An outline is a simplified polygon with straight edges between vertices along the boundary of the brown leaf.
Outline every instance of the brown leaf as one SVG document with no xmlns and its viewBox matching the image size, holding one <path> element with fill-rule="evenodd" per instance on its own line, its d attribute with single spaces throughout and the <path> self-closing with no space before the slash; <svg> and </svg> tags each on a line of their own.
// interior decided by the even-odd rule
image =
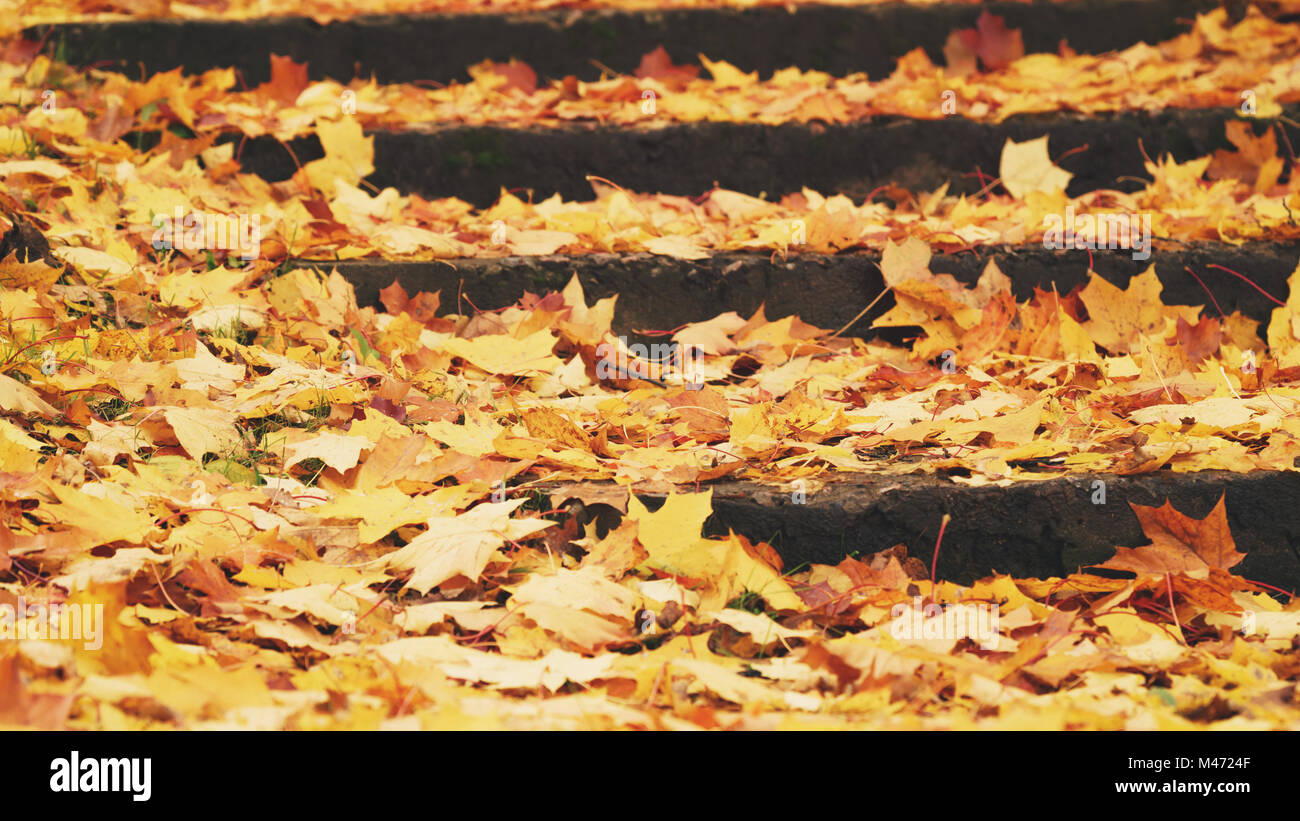
<svg viewBox="0 0 1300 821">
<path fill-rule="evenodd" d="M 733 534 L 747 554 L 752 558 L 765 563 L 778 571 L 784 570 L 784 561 L 772 546 L 764 542 L 751 543 L 746 537 L 740 534 Z"/>
<path fill-rule="evenodd" d="M 664 396 L 665 401 L 676 410 L 677 414 L 688 426 L 695 437 L 702 441 L 714 441 L 726 438 L 730 427 L 729 408 L 726 398 L 719 392 L 708 386 L 700 390 L 679 390 Z"/>
<path fill-rule="evenodd" d="M 888 550 L 872 556 L 870 563 L 863 562 L 848 556 L 835 567 L 846 574 L 858 586 L 873 586 L 888 590 L 905 590 L 913 580 L 908 570 L 900 562 L 896 555 L 888 555 Z M 919 563 L 915 558 L 906 561 Z M 904 549 L 902 555 L 907 556 Z"/>
<path fill-rule="evenodd" d="M 409 299 L 408 294 L 398 280 L 394 279 L 392 283 L 379 291 L 380 301 L 388 313 L 396 316 L 402 313 Z"/>
<path fill-rule="evenodd" d="M 1173 582 L 1173 587 L 1176 592 L 1187 597 L 1189 601 L 1208 610 L 1217 610 L 1225 612 L 1234 612 L 1240 607 L 1231 594 L 1246 584 L 1243 580 L 1224 571 L 1212 568 L 1207 579 L 1198 579 L 1179 575 Z"/>
<path fill-rule="evenodd" d="M 668 601 L 664 606 L 656 618 L 656 622 L 661 629 L 670 629 L 684 613 L 683 608 L 675 601 Z"/>
<path fill-rule="evenodd" d="M 235 613 L 241 613 L 243 609 L 239 589 L 232 585 L 215 562 L 194 559 L 177 577 L 177 581 L 187 587 L 204 594 L 204 598 L 200 600 L 205 614 L 211 616 Z"/>
<path fill-rule="evenodd" d="M 1189 363 L 1194 365 L 1211 356 L 1219 349 L 1222 339 L 1222 328 L 1218 320 L 1211 317 L 1202 318 L 1195 326 L 1190 324 L 1181 317 L 1177 317 L 1176 335 Z"/>
<path fill-rule="evenodd" d="M 943 49 L 944 56 L 950 75 L 964 76 L 973 73 L 977 70 L 978 34 L 975 29 L 961 29 L 950 32 Z"/>
<path fill-rule="evenodd" d="M 1151 544 L 1134 548 L 1117 547 L 1115 556 L 1099 566 L 1103 568 L 1125 570 L 1141 573 L 1176 574 L 1209 569 L 1228 570 L 1246 557 L 1237 548 L 1229 530 L 1226 514 L 1225 497 L 1221 496 L 1220 500 L 1204 519 L 1196 520 L 1179 513 L 1168 501 L 1159 508 L 1130 504 Z"/>
<path fill-rule="evenodd" d="M 436 320 L 436 315 L 440 305 L 440 291 L 431 292 L 419 292 L 406 303 L 404 309 L 414 319 L 423 324 L 428 325 Z"/>
<path fill-rule="evenodd" d="M 1271 177 L 1266 182 L 1271 186 L 1282 169 L 1282 163 L 1278 161 L 1276 137 L 1273 128 L 1267 129 L 1262 136 L 1256 137 L 1250 124 L 1243 121 L 1229 121 L 1225 128 L 1227 138 L 1236 148 L 1236 152 L 1223 149 L 1216 150 L 1205 175 L 1212 180 L 1235 179 L 1253 186 L 1263 172 Z"/>
</svg>

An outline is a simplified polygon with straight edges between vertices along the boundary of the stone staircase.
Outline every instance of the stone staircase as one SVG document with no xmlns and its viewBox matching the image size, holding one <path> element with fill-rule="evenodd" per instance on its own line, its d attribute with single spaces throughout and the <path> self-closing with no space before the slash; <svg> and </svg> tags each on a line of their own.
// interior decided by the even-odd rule
<svg viewBox="0 0 1300 821">
<path fill-rule="evenodd" d="M 1066 2 L 719 8 L 358 17 L 321 24 L 301 17 L 237 21 L 151 20 L 54 25 L 31 30 L 70 61 L 151 73 L 181 66 L 189 73 L 233 65 L 248 86 L 265 81 L 272 52 L 307 63 L 312 78 L 371 76 L 384 83 L 464 80 L 466 65 L 520 58 L 544 78 L 596 79 L 603 70 L 631 73 L 642 55 L 663 44 L 680 60 L 700 53 L 765 77 L 789 64 L 839 75 L 864 71 L 874 80 L 890 73 L 897 59 L 918 46 L 940 65 L 948 32 L 974 24 L 987 10 L 1021 31 L 1027 52 L 1055 51 L 1063 39 L 1079 53 L 1098 53 L 1166 40 L 1188 29 L 1193 15 L 1219 6 L 1217 0 L 1070 0 Z M 705 122 L 651 128 L 580 124 L 523 128 L 449 123 L 375 132 L 375 186 L 490 206 L 503 188 L 571 199 L 591 198 L 587 175 L 606 177 L 632 190 L 696 197 L 717 186 L 772 200 L 805 187 L 863 198 L 886 184 L 924 192 L 948 183 L 952 193 L 975 194 L 995 172 L 1003 145 L 1046 135 L 1061 167 L 1074 174 L 1068 193 L 1141 187 L 1145 156 L 1171 155 L 1181 162 L 1229 147 L 1224 125 L 1240 118 L 1236 108 L 1210 107 L 1088 114 L 1031 112 L 994 123 L 962 118 L 873 117 L 845 124 Z M 1003 487 L 973 487 L 938 476 L 845 477 L 800 500 L 792 490 L 743 481 L 715 482 L 713 527 L 771 543 L 792 567 L 806 560 L 833 563 L 847 553 L 871 553 L 901 542 L 928 562 L 943 514 L 950 514 L 938 575 L 966 582 L 995 570 L 1029 576 L 1061 575 L 1109 557 L 1112 547 L 1145 541 L 1128 504 L 1160 505 L 1166 498 L 1187 515 L 1203 517 L 1224 493 L 1236 545 L 1248 554 L 1241 574 L 1293 589 L 1300 579 L 1300 474 L 1163 473 L 1055 478 Z M 650 255 L 522 256 L 417 262 L 368 259 L 326 263 L 354 283 L 360 304 L 378 305 L 380 289 L 397 279 L 408 290 L 464 294 L 480 309 L 502 308 L 529 292 L 559 289 L 575 271 L 590 299 L 619 294 L 615 331 L 628 334 L 675 327 L 734 310 L 747 317 L 764 304 L 769 318 L 795 314 L 818 327 L 841 328 L 884 287 L 875 250 L 837 254 L 724 254 L 692 261 Z M 1185 269 L 1206 273 L 1211 263 L 1246 273 L 1268 293 L 1284 296 L 1300 247 L 1267 240 L 1238 245 L 1210 242 L 1166 243 L 1141 262 L 1122 251 L 1093 254 L 1092 268 L 1121 287 L 1153 263 L 1172 304 L 1205 304 L 1205 291 Z M 971 284 L 991 258 L 1012 280 L 1018 299 L 1054 285 L 1062 294 L 1086 279 L 1089 253 L 998 245 L 935 254 L 931 268 Z M 282 143 L 261 137 L 240 146 L 244 169 L 278 181 L 323 152 L 315 138 Z M 1224 275 L 1209 283 L 1222 307 L 1266 322 L 1274 302 Z M 1279 118 L 1254 124 L 1299 137 L 1300 104 L 1289 103 Z M 888 299 L 847 328 L 848 335 L 870 336 L 870 321 L 889 307 Z M 1105 504 L 1096 503 L 1095 482 L 1105 482 Z"/>
</svg>

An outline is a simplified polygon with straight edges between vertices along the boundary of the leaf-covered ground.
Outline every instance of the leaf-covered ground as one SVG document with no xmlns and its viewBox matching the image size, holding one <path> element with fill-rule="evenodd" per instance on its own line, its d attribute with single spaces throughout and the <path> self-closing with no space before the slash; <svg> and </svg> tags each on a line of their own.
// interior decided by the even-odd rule
<svg viewBox="0 0 1300 821">
<path fill-rule="evenodd" d="M 1295 155 L 1286 134 L 1274 128 L 1257 135 L 1248 119 L 1229 123 L 1226 136 L 1235 148 L 1179 163 L 1165 156 L 1148 159 L 1146 187 L 1133 192 L 1097 189 L 1069 199 L 1061 189 L 1070 176 L 1054 167 L 1045 139 L 1009 145 L 977 197 L 885 187 L 860 202 L 807 189 L 773 202 L 718 188 L 694 198 L 628 191 L 596 177 L 590 202 L 528 202 L 505 192 L 493 207 L 479 210 L 455 198 L 428 200 L 391 189 L 365 191 L 364 177 L 374 170 L 373 140 L 365 130 L 461 122 L 535 126 L 590 119 L 627 126 L 701 117 L 742 121 L 855 120 L 878 114 L 940 117 L 944 90 L 954 91 L 955 112 L 994 119 L 1025 111 L 1156 109 L 1166 106 L 1237 106 L 1248 89 L 1255 119 L 1271 121 L 1282 105 L 1300 101 L 1300 28 L 1252 14 L 1233 27 L 1222 10 L 1199 17 L 1192 31 L 1168 43 L 1099 56 L 1028 55 L 999 70 L 950 77 L 917 52 L 902 60 L 894 77 L 877 83 L 798 72 L 759 83 L 720 63 L 713 72 L 732 79 L 690 80 L 659 55 L 648 55 L 647 76 L 594 83 L 561 82 L 529 92 L 536 80 L 523 65 L 480 65 L 475 82 L 443 89 L 308 81 L 304 67 L 273 57 L 273 81 L 247 92 L 234 92 L 235 72 L 222 69 L 188 79 L 173 71 L 137 82 L 110 72 L 77 73 L 34 52 L 36 44 L 10 41 L 0 74 L 0 143 L 6 175 L 25 189 L 14 208 L 38 217 L 51 237 L 81 248 L 82 262 L 112 267 L 151 253 L 152 219 L 181 208 L 260 215 L 265 258 L 455 258 L 517 254 L 652 253 L 693 260 L 720 251 L 834 252 L 920 238 L 941 252 L 981 245 L 1041 243 L 1048 214 L 1111 215 L 1143 213 L 1157 242 L 1291 240 L 1300 235 L 1300 181 L 1288 172 Z M 228 133 L 286 139 L 310 133 L 319 137 L 326 156 L 305 164 L 292 180 L 272 184 L 238 171 L 239 142 L 216 141 Z M 110 257 L 91 262 L 91 250 L 106 250 Z M 644 94 L 658 89 L 649 115 Z"/>
<path fill-rule="evenodd" d="M 0 231 L 4 232 L 0 300 L 0 600 L 102 604 L 109 623 L 102 647 L 45 638 L 39 615 L 21 627 L 30 638 L 0 642 L 0 720 L 9 725 L 82 728 L 569 727 L 1295 728 L 1300 725 L 1300 607 L 1288 593 L 1243 577 L 1223 504 L 1198 521 L 1168 506 L 1132 508 L 1150 544 L 1118 546 L 1107 573 L 1038 580 L 996 576 L 965 587 L 932 578 L 932 556 L 861 544 L 840 565 L 787 568 L 768 544 L 701 537 L 714 479 L 730 476 L 807 490 L 852 473 L 934 473 L 971 485 L 1041 480 L 1065 473 L 1293 469 L 1300 452 L 1300 273 L 1265 325 L 1212 306 L 1165 306 L 1154 270 L 1121 289 L 1094 275 L 1082 289 L 1017 301 L 994 265 L 972 289 L 929 271 L 930 247 L 1041 241 L 1043 215 L 1075 208 L 1152 213 L 1157 235 L 1183 241 L 1294 238 L 1295 160 L 1268 135 L 1235 131 L 1237 150 L 1185 163 L 1153 160 L 1144 192 L 1094 192 L 1068 201 L 1044 140 L 1008 146 L 998 187 L 968 199 L 922 192 L 887 206 L 806 192 L 777 203 L 719 190 L 697 200 L 630 193 L 600 182 L 593 203 L 527 203 L 507 195 L 490 210 L 361 189 L 373 157 L 357 118 L 305 110 L 300 123 L 321 136 L 327 155 L 280 185 L 249 176 L 205 134 L 173 129 L 147 152 L 122 137 L 147 125 L 201 124 L 177 77 L 86 77 L 12 42 L 0 73 Z M 786 317 L 724 315 L 671 334 L 700 355 L 666 371 L 628 355 L 611 329 L 615 299 L 588 302 L 579 283 L 483 313 L 453 295 L 383 291 L 383 310 L 360 306 L 340 275 L 288 265 L 289 252 L 345 257 L 650 250 L 682 257 L 708 250 L 831 251 L 883 246 L 882 269 L 896 304 L 876 324 L 922 328 L 907 348 L 850 338 Z M 152 219 L 177 208 L 264 215 L 259 256 L 154 250 Z M 993 635 L 956 636 L 943 613 L 996 613 Z M 651 513 L 629 489 L 668 492 L 664 507 Z M 600 503 L 619 514 L 590 520 L 578 511 Z M 792 221 L 803 219 L 808 241 L 792 248 Z M 212 112 L 237 109 L 217 93 Z"/>
<path fill-rule="evenodd" d="M 341 119 L 344 99 L 355 108 L 347 116 L 367 129 L 486 124 L 530 127 L 588 123 L 651 128 L 676 123 L 708 121 L 777 124 L 794 122 L 848 123 L 885 115 L 937 120 L 955 114 L 981 122 L 1000 122 L 1014 115 L 1059 111 L 1089 113 L 1240 106 L 1247 90 L 1259 117 L 1276 117 L 1282 104 L 1300 102 L 1300 26 L 1253 13 L 1235 24 L 1220 10 L 1197 17 L 1189 32 L 1154 46 L 1141 42 L 1116 53 L 1078 54 L 1063 45 L 1058 53 L 1026 54 L 1018 36 L 991 55 L 983 37 L 969 44 L 957 38 L 945 52 L 947 66 L 936 66 L 920 47 L 902 57 L 892 75 L 872 82 L 862 73 L 839 77 L 789 66 L 767 79 L 700 54 L 707 76 L 696 65 L 677 65 L 662 47 L 643 56 L 636 73 L 587 83 L 574 77 L 542 81 L 526 62 L 484 62 L 468 68 L 473 81 L 430 88 L 427 84 L 380 84 L 370 80 L 309 82 L 307 65 L 273 55 L 270 82 L 244 91 L 233 69 L 218 69 L 184 78 L 178 70 L 140 80 L 100 71 L 59 89 L 94 111 L 117 100 L 116 116 L 100 124 L 96 138 L 116 138 L 131 128 L 158 128 L 177 122 L 202 135 L 226 131 L 286 140 L 309 133 L 319 121 Z M 136 121 L 134 115 L 145 103 L 164 96 L 167 102 Z"/>
</svg>

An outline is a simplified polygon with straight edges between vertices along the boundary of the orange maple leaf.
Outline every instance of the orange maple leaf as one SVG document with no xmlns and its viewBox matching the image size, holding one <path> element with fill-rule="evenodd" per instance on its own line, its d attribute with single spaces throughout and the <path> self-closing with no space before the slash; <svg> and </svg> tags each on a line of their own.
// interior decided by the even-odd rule
<svg viewBox="0 0 1300 821">
<path fill-rule="evenodd" d="M 1204 519 L 1198 520 L 1179 513 L 1168 501 L 1159 508 L 1130 504 L 1151 544 L 1133 548 L 1116 547 L 1116 555 L 1098 567 L 1145 573 L 1166 574 L 1211 569 L 1228 570 L 1246 557 L 1238 550 L 1230 532 L 1226 516 L 1225 497 L 1221 496 L 1217 504 Z"/>
<path fill-rule="evenodd" d="M 698 66 L 682 65 L 675 65 L 667 51 L 660 45 L 654 50 L 643 55 L 635 74 L 637 78 L 653 78 L 669 84 L 683 84 L 697 78 L 700 70 Z"/>
<path fill-rule="evenodd" d="M 506 82 L 500 87 L 503 92 L 511 88 L 517 88 L 525 94 L 533 94 L 537 88 L 537 76 L 535 71 L 525 62 L 513 59 L 506 63 L 492 63 L 492 71 L 501 76 L 506 78 Z"/>
<path fill-rule="evenodd" d="M 1257 138 L 1251 125 L 1240 121 L 1233 121 L 1226 124 L 1225 130 L 1227 138 L 1237 150 L 1232 152 L 1225 149 L 1216 150 L 1206 173 L 1210 180 L 1234 178 L 1254 187 L 1262 175 L 1265 179 L 1263 188 L 1272 187 L 1283 168 L 1283 162 L 1277 155 L 1276 133 L 1270 128 Z"/>
<path fill-rule="evenodd" d="M 310 84 L 307 62 L 297 63 L 291 57 L 270 54 L 271 79 L 256 89 L 260 92 L 284 105 L 292 105 L 303 90 Z"/>
</svg>

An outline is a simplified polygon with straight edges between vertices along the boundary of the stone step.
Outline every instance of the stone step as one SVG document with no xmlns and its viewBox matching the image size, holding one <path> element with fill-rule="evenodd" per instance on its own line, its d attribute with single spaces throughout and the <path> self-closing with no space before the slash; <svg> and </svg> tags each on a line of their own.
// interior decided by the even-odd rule
<svg viewBox="0 0 1300 821">
<path fill-rule="evenodd" d="M 818 327 L 839 330 L 884 289 L 877 251 L 832 255 L 792 254 L 784 261 L 766 254 L 720 254 L 695 262 L 654 255 L 608 255 L 482 258 L 409 262 L 379 260 L 321 261 L 294 260 L 291 264 L 337 270 L 354 285 L 359 305 L 379 306 L 379 290 L 396 280 L 410 293 L 440 291 L 444 309 L 471 314 L 470 303 L 486 310 L 512 304 L 528 291 L 560 290 L 576 273 L 589 301 L 618 294 L 614 331 L 639 338 L 638 330 L 668 330 L 732 310 L 747 317 L 764 304 L 771 319 L 793 314 Z M 1167 304 L 1205 305 L 1208 316 L 1217 314 L 1207 293 L 1185 267 L 1194 270 L 1225 312 L 1239 311 L 1262 322 L 1261 335 L 1276 304 L 1242 280 L 1208 265 L 1216 264 L 1238 272 L 1281 301 L 1288 298 L 1287 280 L 1300 262 L 1300 247 L 1290 243 L 1251 243 L 1240 246 L 1202 242 L 1185 248 L 1154 249 L 1149 260 L 1135 260 L 1128 251 L 1092 251 L 1094 270 L 1121 287 L 1153 264 L 1164 287 L 1161 299 Z M 1088 251 L 1059 251 L 1032 247 L 983 247 L 957 254 L 935 253 L 930 270 L 950 274 L 966 284 L 974 283 L 990 259 L 1011 279 L 1017 299 L 1029 299 L 1035 286 L 1064 293 L 1087 281 Z M 848 328 L 846 335 L 871 336 L 870 322 L 894 304 L 887 295 L 872 311 Z"/>
<path fill-rule="evenodd" d="M 1162 41 L 1187 30 L 1194 15 L 1220 5 L 1220 0 L 1072 0 L 1065 2 L 959 4 L 795 5 L 790 7 L 557 10 L 515 14 L 441 14 L 362 16 L 322 25 L 302 16 L 243 20 L 144 19 L 31 27 L 25 34 L 30 39 L 48 38 L 70 62 L 118 68 L 136 76 L 181 67 L 190 73 L 234 65 L 249 85 L 267 81 L 271 52 L 309 63 L 312 77 L 344 80 L 373 74 L 382 82 L 465 79 L 465 67 L 484 60 L 524 59 L 543 77 L 596 79 L 601 71 L 593 61 L 625 74 L 636 69 L 640 56 L 663 44 L 677 60 L 695 60 L 698 53 L 767 75 L 791 65 L 842 75 L 863 70 L 875 79 L 891 72 L 898 57 L 920 45 L 937 61 L 950 30 L 972 27 L 983 9 L 1002 16 L 1009 27 L 1021 29 L 1027 51 L 1056 51 L 1062 39 L 1078 52 L 1096 53 Z"/>
<path fill-rule="evenodd" d="M 1241 115 L 1235 107 L 1116 113 L 1092 116 L 1057 112 L 1015 116 L 1000 123 L 977 122 L 958 116 L 935 120 L 888 117 L 837 125 L 801 124 L 695 123 L 648 129 L 609 127 L 584 124 L 556 128 L 448 127 L 373 132 L 376 170 L 368 182 L 431 198 L 455 196 L 484 208 L 495 202 L 504 188 L 539 201 L 557 193 L 568 201 L 591 198 L 587 175 L 601 176 L 633 191 L 698 196 L 715 186 L 774 199 L 807 186 L 824 194 L 843 193 L 859 201 L 889 182 L 914 191 L 929 191 L 949 182 L 951 193 L 975 193 L 997 176 L 1002 149 L 1008 139 L 1020 142 L 1048 135 L 1050 154 L 1074 176 L 1067 191 L 1073 196 L 1101 188 L 1135 191 L 1147 177 L 1143 155 L 1156 159 L 1168 153 L 1181 162 L 1230 148 L 1224 126 Z M 230 134 L 224 139 L 242 142 L 239 155 L 244 170 L 274 181 L 290 178 L 299 164 L 324 156 L 315 136 L 282 144 L 269 137 L 244 140 Z M 1300 103 L 1285 105 L 1283 124 L 1293 144 L 1300 144 Z M 1253 124 L 1259 133 L 1275 124 L 1266 121 Z"/>
<path fill-rule="evenodd" d="M 930 570 L 942 517 L 950 514 L 938 555 L 937 578 L 967 584 L 996 572 L 1021 577 L 1060 577 L 1111 558 L 1115 546 L 1134 547 L 1149 543 L 1130 504 L 1159 507 L 1168 501 L 1183 515 L 1202 520 L 1224 496 L 1228 523 L 1237 548 L 1247 557 L 1231 572 L 1294 592 L 1300 585 L 1300 472 L 1255 472 L 1246 474 L 1212 471 L 1185 473 L 1159 472 L 1138 475 L 1084 474 L 998 485 L 970 486 L 936 475 L 837 475 L 823 488 L 797 496 L 797 488 L 746 481 L 718 481 L 700 488 L 712 490 L 713 515 L 705 523 L 706 535 L 724 535 L 730 530 L 773 545 L 789 570 L 807 562 L 835 565 L 847 555 L 866 556 L 901 543 Z M 590 505 L 585 516 L 598 515 L 606 525 L 618 514 L 613 508 Z M 570 485 L 550 497 L 556 503 L 581 494 Z M 659 507 L 664 494 L 637 494 L 652 510 Z M 694 485 L 677 492 L 695 492 Z"/>
</svg>

